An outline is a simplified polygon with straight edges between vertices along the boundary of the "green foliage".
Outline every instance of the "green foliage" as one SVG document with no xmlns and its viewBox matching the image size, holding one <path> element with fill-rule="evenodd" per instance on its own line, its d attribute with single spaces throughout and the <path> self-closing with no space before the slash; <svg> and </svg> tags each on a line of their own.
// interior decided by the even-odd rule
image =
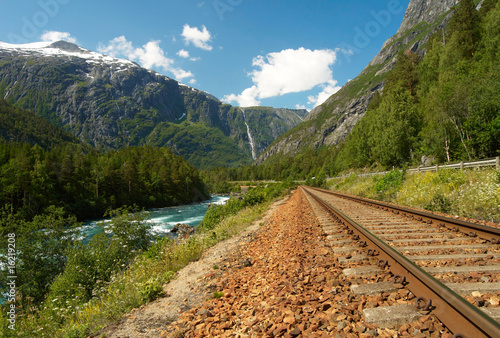
<svg viewBox="0 0 500 338">
<path fill-rule="evenodd" d="M 213 294 L 213 298 L 216 299 L 220 298 L 224 296 L 224 293 L 219 291 L 215 291 Z"/>
<path fill-rule="evenodd" d="M 318 187 L 322 187 L 324 188 L 326 184 L 326 176 L 322 171 L 318 176 L 308 177 L 306 180 L 306 184 L 307 186 Z"/>
<path fill-rule="evenodd" d="M 379 179 L 377 177 L 375 180 L 375 190 L 378 195 L 385 197 L 394 195 L 400 188 L 405 178 L 405 171 L 392 171 L 387 173 Z"/>
<path fill-rule="evenodd" d="M 473 58 L 481 37 L 480 36 L 480 19 L 479 14 L 475 8 L 474 0 L 461 0 L 458 5 L 450 22 L 448 28 L 448 34 L 456 43 L 456 48 L 455 52 L 460 54 L 463 58 Z"/>
<path fill-rule="evenodd" d="M 253 206 L 265 202 L 270 201 L 281 196 L 290 186 L 286 184 L 270 184 L 265 187 L 260 186 L 253 188 L 249 188 L 247 192 L 242 197 L 229 199 L 227 203 L 223 205 L 212 205 L 207 211 L 202 221 L 198 226 L 199 231 L 206 232 L 210 232 L 225 218 L 236 213 L 245 208 Z"/>
<path fill-rule="evenodd" d="M 101 217 L 106 210 L 119 208 L 124 205 L 134 205 L 149 208 L 184 204 L 203 199 L 208 195 L 196 169 L 180 157 L 173 154 L 168 148 L 132 147 L 102 154 L 95 151 L 86 152 L 81 146 L 69 145 L 55 148 L 49 151 L 36 146 L 31 147 L 26 144 L 0 143 L 0 206 L 7 205 L 12 213 L 19 213 L 23 218 L 28 220 L 51 205 L 60 206 L 80 219 L 85 219 Z"/>
<path fill-rule="evenodd" d="M 139 291 L 143 302 L 150 302 L 158 298 L 163 292 L 163 287 L 161 283 L 157 280 L 156 280 L 152 278 L 147 281 L 143 283 L 140 284 L 140 291 Z"/>
<path fill-rule="evenodd" d="M 78 225 L 74 216 L 67 216 L 62 208 L 49 207 L 44 214 L 37 215 L 32 221 L 25 221 L 15 215 L 2 218 L 1 235 L 1 247 L 7 248 L 7 233 L 15 234 L 15 242 L 17 255 L 16 268 L 18 298 L 20 305 L 26 306 L 30 303 L 39 304 L 44 298 L 50 285 L 57 275 L 63 272 L 67 259 L 67 252 L 71 247 L 75 234 L 74 227 Z M 7 280 L 8 270 L 0 270 L 1 280 Z M 4 283 L 0 287 L 0 292 L 4 295 L 6 286 Z M 6 227 L 4 222 L 10 222 L 10 227 Z"/>
<path fill-rule="evenodd" d="M 449 213 L 451 212 L 452 202 L 449 198 L 439 193 L 436 193 L 428 204 L 424 205 L 424 208 L 427 210 L 440 212 L 445 213 Z"/>
<path fill-rule="evenodd" d="M 410 90 L 390 92 L 384 96 L 383 100 L 378 109 L 373 112 L 370 116 L 371 121 L 365 122 L 370 124 L 368 134 L 368 142 L 371 146 L 371 161 L 381 163 L 384 167 L 397 166 L 401 166 L 410 161 L 412 154 L 413 142 L 418 132 L 419 124 L 419 118 L 418 113 L 413 105 L 413 100 Z"/>
<path fill-rule="evenodd" d="M 0 139 L 12 142 L 21 142 L 28 143 L 32 145 L 37 145 L 45 149 L 68 143 L 81 144 L 79 140 L 73 136 L 59 128 L 51 124 L 44 119 L 31 112 L 26 111 L 15 107 L 4 100 L 0 98 Z"/>
<path fill-rule="evenodd" d="M 385 89 L 384 87 L 384 92 L 392 92 L 403 88 L 408 91 L 411 95 L 415 95 L 416 93 L 419 80 L 418 68 L 419 58 L 415 53 L 410 50 L 408 50 L 399 54 L 396 64 L 393 70 L 387 75 Z"/>
<path fill-rule="evenodd" d="M 148 226 L 146 222 L 147 215 L 143 213 L 132 213 L 130 209 L 120 209 L 110 213 L 114 218 L 108 223 L 100 225 L 100 232 L 93 236 L 86 246 L 78 243 L 69 250 L 67 263 L 64 271 L 51 286 L 51 292 L 48 298 L 51 302 L 60 306 L 68 301 L 86 302 L 99 293 L 113 275 L 125 268 L 136 254 L 147 249 L 153 239 L 148 230 Z M 111 232 L 110 236 L 106 232 Z"/>
<path fill-rule="evenodd" d="M 75 324 L 75 325 L 68 329 L 67 338 L 84 338 L 89 336 L 91 332 L 88 326 L 89 325 L 81 325 Z"/>
<path fill-rule="evenodd" d="M 482 4 L 481 8 L 479 12 L 480 16 L 484 17 L 485 16 L 492 10 L 494 10 L 496 5 L 498 4 L 498 0 L 484 0 Z"/>
<path fill-rule="evenodd" d="M 361 176 L 354 175 L 341 179 L 333 179 L 329 182 L 335 190 L 374 199 L 380 199 L 406 206 L 448 213 L 448 214 L 499 222 L 500 218 L 500 175 L 498 170 L 460 170 L 450 169 L 437 172 L 413 173 L 392 172 L 383 177 Z"/>
<path fill-rule="evenodd" d="M 102 233 L 108 231 L 112 233 L 112 239 L 119 242 L 126 250 L 132 253 L 136 251 L 144 251 L 150 245 L 154 238 L 150 233 L 148 224 L 144 221 L 148 218 L 148 213 L 143 211 L 141 212 L 137 212 L 137 208 L 133 209 L 129 208 L 121 208 L 119 209 L 109 211 L 106 215 L 112 217 L 112 221 L 107 224 L 105 223 L 100 225 L 100 229 Z"/>
</svg>

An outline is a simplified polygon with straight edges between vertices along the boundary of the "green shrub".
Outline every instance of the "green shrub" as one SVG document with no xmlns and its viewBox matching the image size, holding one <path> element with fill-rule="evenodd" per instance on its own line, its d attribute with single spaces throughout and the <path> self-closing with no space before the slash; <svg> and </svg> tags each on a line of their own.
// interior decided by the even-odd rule
<svg viewBox="0 0 500 338">
<path fill-rule="evenodd" d="M 424 205 L 424 209 L 431 211 L 435 211 L 445 213 L 450 213 L 452 209 L 452 201 L 447 197 L 439 193 L 436 193 L 428 204 Z"/>
<path fill-rule="evenodd" d="M 70 338 L 84 338 L 88 337 L 91 332 L 90 331 L 89 327 L 86 325 L 80 325 L 76 324 L 68 330 L 67 337 Z"/>
<path fill-rule="evenodd" d="M 144 303 L 145 302 L 150 302 L 154 300 L 160 296 L 163 292 L 163 287 L 161 283 L 157 280 L 153 280 L 152 278 L 150 279 L 144 283 L 140 284 L 139 289 L 140 287 L 139 292 Z"/>
<path fill-rule="evenodd" d="M 401 186 L 404 181 L 405 177 L 405 171 L 392 171 L 387 173 L 381 178 L 375 177 L 375 189 L 376 193 L 380 195 L 381 198 L 388 197 L 393 197 L 397 192 Z"/>
<path fill-rule="evenodd" d="M 139 252 L 146 249 L 151 242 L 152 237 L 149 233 L 147 223 L 145 222 L 146 214 L 142 213 L 131 213 L 130 209 L 123 208 L 109 213 L 115 217 L 108 223 L 106 228 L 101 224 L 99 233 L 93 236 L 87 246 L 77 242 L 69 251 L 66 266 L 63 273 L 59 275 L 52 285 L 48 299 L 59 306 L 64 306 L 68 302 L 75 302 L 79 303 L 88 301 L 100 291 L 109 281 L 112 275 L 126 268 L 134 256 Z M 109 229 L 113 235 L 106 234 Z"/>
<path fill-rule="evenodd" d="M 280 196 L 288 189 L 286 184 L 270 184 L 265 187 L 261 186 L 249 188 L 246 194 L 242 197 L 236 198 L 232 198 L 224 205 L 212 205 L 207 211 L 202 221 L 198 226 L 199 231 L 209 231 L 215 228 L 217 224 L 219 224 L 221 220 L 230 215 L 233 215 L 245 208 L 253 206 L 268 201 L 270 201 Z"/>
</svg>

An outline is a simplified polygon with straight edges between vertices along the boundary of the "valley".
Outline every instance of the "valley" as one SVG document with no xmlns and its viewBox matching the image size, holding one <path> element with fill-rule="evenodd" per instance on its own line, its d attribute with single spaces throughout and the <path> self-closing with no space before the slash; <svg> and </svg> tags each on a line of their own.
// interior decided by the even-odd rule
<svg viewBox="0 0 500 338">
<path fill-rule="evenodd" d="M 283 24 L 269 19 L 279 5 L 267 7 L 264 15 L 258 2 L 234 4 L 210 26 L 192 27 L 180 20 L 195 13 L 172 14 L 193 4 L 171 4 L 161 24 L 176 24 L 179 31 L 162 37 L 169 40 L 172 50 L 160 49 L 161 41 L 152 39 L 139 47 L 122 35 L 103 43 L 110 36 L 104 34 L 94 52 L 86 40 L 77 40 L 68 33 L 45 30 L 40 41 L 0 41 L 0 249 L 15 241 L 17 266 L 0 269 L 0 280 L 7 281 L 15 278 L 15 287 L 0 283 L 0 293 L 14 293 L 0 311 L 0 327 L 5 337 L 181 337 L 245 335 L 246 336 L 453 336 L 457 330 L 427 307 L 428 313 L 416 320 L 385 327 L 367 322 L 364 310 L 402 303 L 410 306 L 416 295 L 406 292 L 404 281 L 397 290 L 368 297 L 353 294 L 350 286 L 361 279 L 344 274 L 358 248 L 346 255 L 341 250 L 352 250 L 331 238 L 331 225 L 299 185 L 303 184 L 384 201 L 496 228 L 500 220 L 500 2 L 498 0 L 410 0 L 398 27 L 376 53 L 369 45 L 348 51 L 324 41 L 314 47 L 311 27 L 332 38 L 349 32 L 324 28 L 336 23 L 326 19 L 320 7 L 295 4 L 282 7 L 294 11 L 295 17 L 280 12 Z M 177 214 L 193 203 L 203 209 L 194 219 L 194 235 L 171 237 L 165 236 L 174 221 L 161 216 L 166 225 L 152 225 L 145 210 L 175 208 Z M 369 19 L 352 28 L 369 42 L 381 40 L 382 28 L 393 27 L 400 0 L 363 12 Z M 246 81 L 228 78 L 247 45 L 256 44 L 260 54 L 250 59 L 251 70 L 241 68 Z M 47 16 L 47 28 L 79 5 L 52 0 L 61 16 L 48 16 L 45 11 L 23 18 L 25 27 L 35 24 L 43 12 Z M 337 87 L 337 75 L 351 67 L 361 52 L 371 58 L 359 74 Z M 476 293 L 467 300 L 490 310 L 498 307 L 498 293 Z M 496 260 L 496 238 L 468 265 L 478 267 Z M 490 159 L 491 169 L 445 169 L 444 165 Z M 302 94 L 302 100 L 283 109 L 260 104 Z M 498 275 L 473 271 L 462 279 L 498 283 Z M 106 223 L 84 224 L 83 229 L 92 230 L 84 240 L 76 234 L 82 229 L 82 221 L 106 218 Z M 396 272 L 388 269 L 369 282 L 389 281 Z M 209 203 L 214 195 L 231 196 L 224 205 Z M 323 18 L 304 25 L 302 12 Z M 207 81 L 218 90 L 218 96 L 194 87 L 207 88 Z M 289 38 L 265 45 L 286 30 Z M 243 27 L 266 33 L 255 39 Z M 435 172 L 420 172 L 420 167 L 435 167 Z M 207 5 L 198 3 L 197 16 Z M 6 256 L 0 252 L 3 267 L 7 266 Z M 310 39 L 311 47 L 297 47 Z M 456 234 L 475 238 L 474 234 Z"/>
</svg>

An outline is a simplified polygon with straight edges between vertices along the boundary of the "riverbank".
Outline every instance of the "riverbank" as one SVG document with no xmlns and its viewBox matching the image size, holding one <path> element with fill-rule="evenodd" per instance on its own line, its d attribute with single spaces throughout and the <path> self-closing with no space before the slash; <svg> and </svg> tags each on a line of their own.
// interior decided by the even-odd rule
<svg viewBox="0 0 500 338">
<path fill-rule="evenodd" d="M 209 281 L 217 274 L 221 272 L 220 268 L 227 263 L 229 255 L 240 247 L 247 245 L 263 225 L 269 221 L 276 209 L 287 201 L 289 196 L 271 204 L 267 204 L 245 210 L 239 214 L 226 220 L 226 227 L 237 234 L 217 244 L 205 252 L 198 261 L 192 262 L 177 273 L 172 281 L 164 287 L 165 296 L 139 308 L 133 310 L 116 323 L 112 324 L 92 335 L 91 337 L 151 337 L 166 336 L 169 330 L 167 327 L 178 318 L 180 314 L 200 304 L 206 299 L 213 297 L 214 287 Z"/>
<path fill-rule="evenodd" d="M 202 202 L 176 206 L 146 210 L 148 214 L 147 222 L 155 235 L 162 236 L 168 236 L 173 226 L 180 223 L 189 225 L 194 227 L 198 226 L 203 219 L 206 212 L 211 205 L 221 205 L 227 202 L 229 195 L 214 195 L 209 199 Z M 89 220 L 85 222 L 78 229 L 81 233 L 80 237 L 86 245 L 94 235 L 99 232 L 99 225 L 110 221 L 110 217 L 105 219 L 99 219 Z"/>
</svg>

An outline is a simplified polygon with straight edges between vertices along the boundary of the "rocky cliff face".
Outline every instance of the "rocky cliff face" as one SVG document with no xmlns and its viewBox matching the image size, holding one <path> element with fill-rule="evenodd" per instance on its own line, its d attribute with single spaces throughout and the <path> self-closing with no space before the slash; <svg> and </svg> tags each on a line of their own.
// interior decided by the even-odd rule
<svg viewBox="0 0 500 338">
<path fill-rule="evenodd" d="M 364 115 L 371 99 L 376 91 L 383 92 L 385 74 L 394 67 L 399 51 L 409 49 L 421 54 L 425 54 L 425 45 L 432 34 L 443 27 L 450 18 L 450 10 L 456 4 L 458 0 L 411 0 L 407 9 L 402 23 L 397 33 L 385 42 L 381 50 L 361 73 L 360 75 L 343 86 L 341 90 L 332 96 L 324 103 L 316 108 L 309 114 L 304 122 L 276 140 L 266 151 L 261 154 L 256 163 L 260 164 L 273 156 L 291 156 L 308 147 L 316 148 L 323 145 L 335 145 L 345 139 L 354 126 Z"/>
<path fill-rule="evenodd" d="M 417 1 L 410 1 L 409 5 L 406 11 L 401 25 L 397 32 L 396 36 L 403 34 L 419 23 L 424 22 L 431 23 L 437 20 L 442 14 L 447 12 L 460 1 L 456 0 L 442 0 L 438 1 L 432 0 L 419 0 Z"/>
<path fill-rule="evenodd" d="M 224 104 L 208 93 L 192 88 L 160 74 L 143 68 L 132 62 L 107 56 L 86 50 L 68 42 L 60 41 L 55 43 L 40 43 L 25 45 L 12 45 L 0 42 L 0 96 L 17 106 L 34 112 L 97 148 L 114 148 L 151 143 L 158 146 L 170 146 L 180 154 L 191 154 L 195 147 L 206 146 L 205 142 L 212 142 L 210 149 L 199 153 L 197 157 L 211 156 L 216 158 L 213 165 L 244 164 L 252 161 L 248 131 L 255 134 L 255 148 L 261 152 L 282 133 L 299 124 L 308 112 L 304 110 L 246 109 L 248 129 L 238 108 Z M 211 163 L 193 157 L 195 163 Z M 259 127 L 262 120 L 266 121 L 265 129 Z M 204 137 L 203 133 L 212 137 Z"/>
</svg>

